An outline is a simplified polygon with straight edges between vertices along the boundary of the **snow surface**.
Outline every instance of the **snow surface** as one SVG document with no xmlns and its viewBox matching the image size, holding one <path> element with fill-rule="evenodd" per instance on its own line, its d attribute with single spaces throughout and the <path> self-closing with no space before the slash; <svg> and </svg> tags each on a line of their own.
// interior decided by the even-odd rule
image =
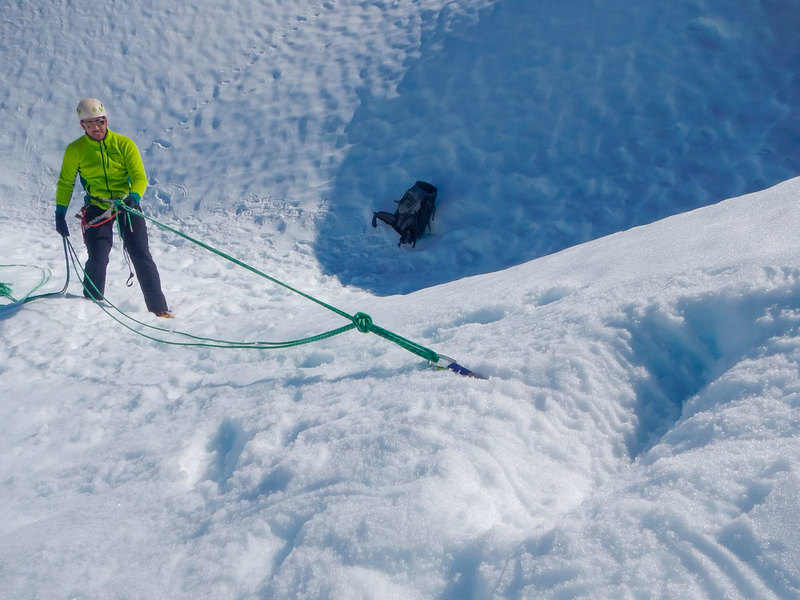
<svg viewBox="0 0 800 600">
<path fill-rule="evenodd" d="M 12 0 L 4 3 L 0 25 L 0 115 L 0 278 L 20 299 L 51 275 L 39 292 L 58 290 L 66 277 L 62 245 L 52 226 L 55 182 L 64 146 L 80 133 L 72 110 L 82 96 L 99 96 L 109 108 L 111 128 L 137 140 L 151 181 L 142 205 L 148 214 L 348 313 L 365 312 L 378 324 L 489 376 L 484 381 L 427 369 L 423 360 L 383 338 L 353 331 L 313 344 L 273 351 L 173 346 L 138 336 L 82 298 L 74 273 L 67 296 L 0 306 L 0 507 L 0 595 L 4 598 L 404 598 L 796 598 L 800 593 L 800 443 L 800 254 L 798 244 L 800 173 L 800 12 L 791 0 L 703 0 L 657 3 L 454 0 L 365 1 L 231 0 L 227 3 L 121 2 L 102 4 Z M 152 225 L 151 244 L 179 330 L 222 339 L 284 341 L 346 325 L 340 316 Z M 388 209 L 417 178 L 437 184 L 441 196 L 432 234 L 412 249 L 398 249 L 393 231 L 370 228 L 371 211 Z M 148 315 L 117 246 L 109 269 L 108 300 L 147 325 L 165 325 Z M 76 224 L 70 241 L 83 253 Z"/>
</svg>

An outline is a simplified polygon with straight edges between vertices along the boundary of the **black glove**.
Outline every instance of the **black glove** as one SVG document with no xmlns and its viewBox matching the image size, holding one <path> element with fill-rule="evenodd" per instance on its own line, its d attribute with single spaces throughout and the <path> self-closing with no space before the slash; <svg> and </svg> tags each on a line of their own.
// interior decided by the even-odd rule
<svg viewBox="0 0 800 600">
<path fill-rule="evenodd" d="M 135 196 L 129 195 L 124 200 L 124 204 L 133 209 L 140 212 L 141 211 L 140 206 L 139 200 Z"/>
<path fill-rule="evenodd" d="M 61 236 L 65 237 L 69 237 L 69 230 L 66 222 L 64 213 L 56 212 L 55 217 L 56 230 Z"/>
</svg>

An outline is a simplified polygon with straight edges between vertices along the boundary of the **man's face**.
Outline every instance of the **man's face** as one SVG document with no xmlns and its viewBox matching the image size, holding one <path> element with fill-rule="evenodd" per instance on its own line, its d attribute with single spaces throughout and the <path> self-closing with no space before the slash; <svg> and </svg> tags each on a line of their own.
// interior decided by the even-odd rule
<svg viewBox="0 0 800 600">
<path fill-rule="evenodd" d="M 107 132 L 107 117 L 99 117 L 101 118 L 89 119 L 81 121 L 81 126 L 89 137 L 97 141 L 103 140 Z"/>
</svg>

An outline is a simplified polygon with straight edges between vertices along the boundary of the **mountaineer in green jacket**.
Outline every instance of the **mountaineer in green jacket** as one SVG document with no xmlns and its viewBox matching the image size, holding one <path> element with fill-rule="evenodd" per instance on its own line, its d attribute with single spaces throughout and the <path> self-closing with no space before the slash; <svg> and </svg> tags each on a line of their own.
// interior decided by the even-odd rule
<svg viewBox="0 0 800 600">
<path fill-rule="evenodd" d="M 123 200 L 125 204 L 140 212 L 140 202 L 147 186 L 147 178 L 138 148 L 131 139 L 107 129 L 108 118 L 104 105 L 94 97 L 80 100 L 77 109 L 80 124 L 86 134 L 68 144 L 64 154 L 56 191 L 56 231 L 63 236 L 70 236 L 65 217 L 73 193 L 76 177 L 80 179 L 84 192 L 84 205 L 81 210 L 81 223 L 89 258 L 85 266 L 84 293 L 85 297 L 100 299 L 104 293 L 107 266 L 113 241 L 113 224 L 117 216 L 114 200 Z M 129 255 L 142 289 L 147 309 L 160 317 L 171 317 L 161 286 L 159 273 L 150 253 L 145 219 L 126 211 L 119 211 L 119 228 L 125 250 Z"/>
</svg>

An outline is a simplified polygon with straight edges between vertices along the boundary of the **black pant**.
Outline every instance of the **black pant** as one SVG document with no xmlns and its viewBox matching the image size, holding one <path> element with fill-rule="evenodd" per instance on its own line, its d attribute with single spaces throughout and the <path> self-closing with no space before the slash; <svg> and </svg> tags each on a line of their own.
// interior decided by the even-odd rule
<svg viewBox="0 0 800 600">
<path fill-rule="evenodd" d="M 130 257 L 140 285 L 148 311 L 158 313 L 169 310 L 161 288 L 160 276 L 149 250 L 146 222 L 143 218 L 121 210 L 118 216 L 124 247 Z M 88 297 L 102 298 L 105 289 L 106 271 L 113 242 L 115 221 L 111 220 L 100 225 L 86 228 L 84 235 L 88 253 L 88 259 L 85 266 L 84 295 Z M 85 220 L 88 223 L 102 214 L 103 210 L 93 205 L 86 207 Z"/>
</svg>

